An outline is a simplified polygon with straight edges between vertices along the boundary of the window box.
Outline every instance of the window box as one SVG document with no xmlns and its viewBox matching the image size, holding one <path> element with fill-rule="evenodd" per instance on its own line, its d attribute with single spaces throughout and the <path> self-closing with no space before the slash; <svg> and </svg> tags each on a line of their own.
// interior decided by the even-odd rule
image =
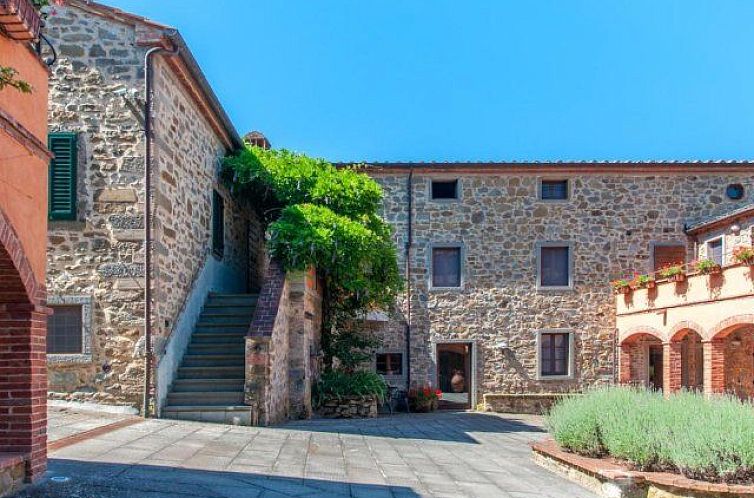
<svg viewBox="0 0 754 498">
<path fill-rule="evenodd" d="M 0 24 L 11 39 L 22 41 L 33 41 L 38 39 L 41 27 L 41 16 L 30 0 L 0 0 Z"/>
</svg>

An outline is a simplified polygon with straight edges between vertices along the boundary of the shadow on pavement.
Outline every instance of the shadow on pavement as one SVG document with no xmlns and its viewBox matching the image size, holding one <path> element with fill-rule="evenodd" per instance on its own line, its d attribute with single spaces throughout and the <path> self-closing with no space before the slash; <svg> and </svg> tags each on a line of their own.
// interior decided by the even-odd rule
<svg viewBox="0 0 754 498">
<path fill-rule="evenodd" d="M 542 427 L 529 421 L 511 416 L 504 418 L 490 414 L 466 412 L 436 412 L 425 414 L 404 414 L 388 415 L 373 419 L 315 419 L 303 421 L 290 422 L 278 427 L 284 429 L 381 437 L 400 439 L 423 439 L 439 441 L 479 444 L 479 441 L 469 434 L 478 433 L 541 433 L 546 432 Z"/>
<path fill-rule="evenodd" d="M 199 470 L 164 466 L 159 466 L 98 463 L 74 460 L 50 459 L 48 473 L 42 481 L 21 491 L 11 498 L 166 498 L 170 497 L 221 498 L 279 498 L 297 496 L 304 496 L 308 498 L 325 497 L 413 498 L 420 496 L 409 487 L 351 483 L 343 481 L 288 477 L 253 473 Z M 57 482 L 60 477 L 69 479 L 64 482 Z"/>
</svg>

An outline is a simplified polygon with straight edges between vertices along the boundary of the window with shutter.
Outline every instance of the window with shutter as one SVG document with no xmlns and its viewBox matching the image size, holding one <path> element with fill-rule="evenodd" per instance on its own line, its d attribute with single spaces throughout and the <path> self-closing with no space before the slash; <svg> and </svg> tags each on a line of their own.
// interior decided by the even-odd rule
<svg viewBox="0 0 754 498">
<path fill-rule="evenodd" d="M 77 214 L 76 210 L 77 198 L 77 135 L 73 133 L 50 133 L 48 139 L 48 147 L 55 157 L 50 162 L 49 173 L 48 214 L 50 220 L 75 220 Z"/>
</svg>

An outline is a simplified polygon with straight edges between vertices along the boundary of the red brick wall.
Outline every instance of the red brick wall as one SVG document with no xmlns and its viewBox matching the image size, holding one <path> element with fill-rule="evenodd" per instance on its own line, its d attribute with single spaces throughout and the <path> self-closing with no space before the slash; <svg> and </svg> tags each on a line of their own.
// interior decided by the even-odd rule
<svg viewBox="0 0 754 498">
<path fill-rule="evenodd" d="M 44 289 L 39 286 L 19 240 L 4 214 L 0 210 L 0 448 L 5 452 L 22 453 L 28 457 L 27 479 L 32 480 L 42 475 L 46 468 L 46 391 L 47 387 L 46 368 L 46 338 L 47 310 L 44 306 Z"/>
</svg>

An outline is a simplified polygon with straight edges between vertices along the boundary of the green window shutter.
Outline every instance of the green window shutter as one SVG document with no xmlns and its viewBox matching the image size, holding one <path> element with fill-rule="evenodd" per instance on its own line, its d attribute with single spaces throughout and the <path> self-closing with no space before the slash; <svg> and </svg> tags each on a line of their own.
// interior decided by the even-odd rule
<svg viewBox="0 0 754 498">
<path fill-rule="evenodd" d="M 48 214 L 50 220 L 76 220 L 77 190 L 77 137 L 75 133 L 62 132 L 60 133 L 50 133 L 48 139 L 48 148 L 54 155 L 49 168 Z"/>
</svg>

